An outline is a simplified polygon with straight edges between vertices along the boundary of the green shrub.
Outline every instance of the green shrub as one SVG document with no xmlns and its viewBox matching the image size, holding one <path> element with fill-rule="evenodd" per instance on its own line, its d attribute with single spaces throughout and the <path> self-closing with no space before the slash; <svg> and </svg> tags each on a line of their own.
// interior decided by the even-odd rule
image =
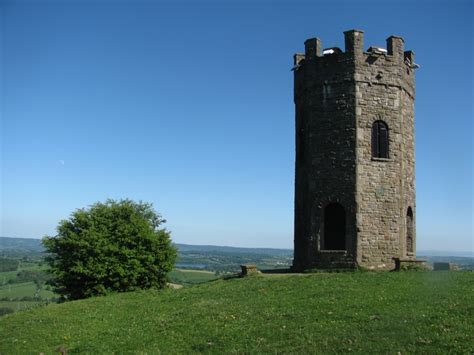
<svg viewBox="0 0 474 355">
<path fill-rule="evenodd" d="M 68 220 L 62 220 L 57 228 L 58 233 L 56 237 L 45 236 L 42 243 L 50 254 L 46 259 L 53 278 L 48 282 L 64 299 L 78 299 L 115 292 L 121 292 L 151 288 L 161 288 L 166 285 L 167 273 L 172 270 L 176 257 L 176 249 L 171 245 L 170 233 L 159 226 L 165 222 L 153 209 L 151 204 L 128 200 L 108 200 L 104 203 L 96 203 L 89 208 L 76 210 Z"/>
</svg>

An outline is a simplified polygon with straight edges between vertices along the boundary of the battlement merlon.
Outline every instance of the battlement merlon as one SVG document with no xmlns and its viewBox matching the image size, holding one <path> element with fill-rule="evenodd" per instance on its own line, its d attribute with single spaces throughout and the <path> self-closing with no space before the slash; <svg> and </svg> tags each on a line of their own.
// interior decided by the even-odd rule
<svg viewBox="0 0 474 355">
<path fill-rule="evenodd" d="M 404 57 L 404 39 L 399 36 L 395 36 L 391 35 L 393 36 L 388 37 L 386 41 L 387 43 L 387 53 L 388 55 L 392 55 L 395 59 L 399 61 L 403 61 Z"/>
<path fill-rule="evenodd" d="M 350 53 L 354 53 L 355 56 L 361 55 L 364 51 L 364 31 L 360 30 L 352 29 L 354 30 L 349 30 L 344 32 L 345 42 L 345 51 Z"/>
<path fill-rule="evenodd" d="M 320 57 L 321 56 L 322 48 L 321 40 L 318 38 L 311 38 L 309 39 L 308 39 L 304 42 L 305 46 L 305 59 L 308 61 L 314 60 L 316 57 Z"/>
</svg>

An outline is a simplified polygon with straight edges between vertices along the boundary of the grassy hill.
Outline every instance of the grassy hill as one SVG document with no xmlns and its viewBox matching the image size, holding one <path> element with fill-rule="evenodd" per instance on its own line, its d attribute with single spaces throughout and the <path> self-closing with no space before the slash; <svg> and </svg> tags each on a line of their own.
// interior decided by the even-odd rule
<svg viewBox="0 0 474 355">
<path fill-rule="evenodd" d="M 178 290 L 148 291 L 121 294 L 61 304 L 54 304 L 5 316 L 0 319 L 0 353 L 51 353 L 60 345 L 73 352 L 108 353 L 112 352 L 181 353 L 205 352 L 218 353 L 276 353 L 352 352 L 357 353 L 472 353 L 474 349 L 473 331 L 474 327 L 474 272 L 416 272 L 394 273 L 349 272 L 299 275 L 270 275 L 214 281 Z"/>
</svg>

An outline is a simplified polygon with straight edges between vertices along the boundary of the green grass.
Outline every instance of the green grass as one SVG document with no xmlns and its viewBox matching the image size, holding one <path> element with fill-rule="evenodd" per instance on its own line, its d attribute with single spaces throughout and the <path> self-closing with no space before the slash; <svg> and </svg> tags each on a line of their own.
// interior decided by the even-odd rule
<svg viewBox="0 0 474 355">
<path fill-rule="evenodd" d="M 54 304 L 32 310 L 22 311 L 0 318 L 0 353 L 52 353 L 58 346 L 65 346 L 70 352 L 109 353 L 195 353 L 199 352 L 222 353 L 323 353 L 350 352 L 363 354 L 372 353 L 425 353 L 429 354 L 470 353 L 474 352 L 474 313 L 474 272 L 414 272 L 388 273 L 355 272 L 351 273 L 326 273 L 302 275 L 267 275 L 216 281 L 176 290 L 148 291 L 120 294 L 61 304 Z"/>
<path fill-rule="evenodd" d="M 187 284 L 195 284 L 207 282 L 218 278 L 214 272 L 199 270 L 175 269 L 169 273 L 170 281 L 174 283 L 182 284 L 186 285 Z"/>
</svg>

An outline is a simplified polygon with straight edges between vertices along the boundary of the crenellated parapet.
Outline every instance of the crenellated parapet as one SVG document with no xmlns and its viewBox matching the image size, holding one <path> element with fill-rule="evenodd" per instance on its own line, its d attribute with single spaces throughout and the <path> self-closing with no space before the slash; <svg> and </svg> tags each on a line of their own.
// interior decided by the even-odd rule
<svg viewBox="0 0 474 355">
<path fill-rule="evenodd" d="M 335 47 L 323 48 L 321 39 L 315 37 L 305 41 L 305 54 L 300 53 L 294 54 L 295 87 L 295 101 L 298 96 L 305 94 L 300 90 L 308 89 L 308 85 L 304 85 L 304 81 L 316 84 L 322 81 L 340 81 L 340 76 L 344 76 L 344 80 L 351 80 L 369 83 L 375 85 L 387 85 L 400 87 L 413 97 L 415 96 L 414 71 L 419 67 L 415 62 L 414 51 L 404 51 L 404 38 L 397 36 L 389 36 L 386 41 L 386 47 L 372 46 L 364 51 L 364 32 L 360 30 L 351 30 L 344 32 L 345 50 Z"/>
</svg>

